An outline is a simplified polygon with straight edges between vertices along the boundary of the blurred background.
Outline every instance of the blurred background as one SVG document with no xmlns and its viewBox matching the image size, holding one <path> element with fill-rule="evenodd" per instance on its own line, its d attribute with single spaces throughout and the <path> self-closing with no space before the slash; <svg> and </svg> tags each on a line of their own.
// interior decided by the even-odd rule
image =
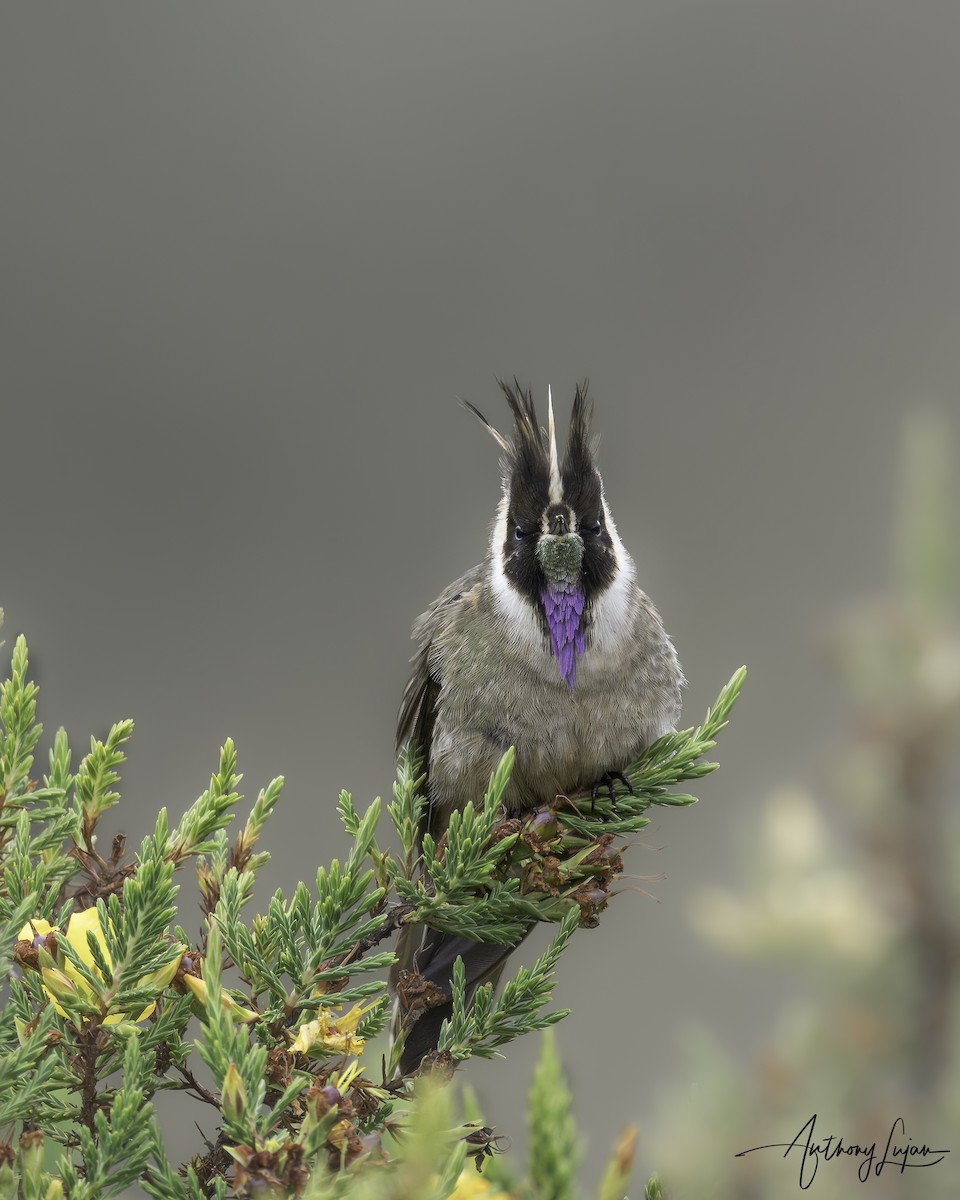
<svg viewBox="0 0 960 1200">
<path fill-rule="evenodd" d="M 395 718 L 415 618 L 448 582 L 483 556 L 499 489 L 496 447 L 454 401 L 460 394 L 506 425 L 496 374 L 552 392 L 563 424 L 579 377 L 591 377 L 605 486 L 620 532 L 678 647 L 689 679 L 684 716 L 693 724 L 742 661 L 750 676 L 697 808 L 658 813 L 628 857 L 633 876 L 596 931 L 581 933 L 561 965 L 556 1001 L 574 1012 L 557 1030 L 594 1181 L 620 1127 L 639 1124 L 638 1174 L 672 1172 L 679 1196 L 785 1195 L 795 1169 L 744 1148 L 790 1139 L 815 1110 L 821 1132 L 883 1139 L 897 1114 L 914 1140 L 950 1148 L 956 1130 L 955 849 L 957 649 L 949 443 L 960 432 L 959 7 L 872 0 L 794 4 L 673 0 L 639 3 L 100 4 L 8 7 L 0 40 L 3 186 L 0 309 L 0 594 L 7 645 L 22 631 L 30 644 L 48 736 L 63 723 L 77 749 L 125 715 L 137 723 L 116 821 L 137 844 L 163 804 L 176 816 L 206 785 L 224 737 L 235 737 L 250 799 L 275 773 L 287 776 L 283 801 L 266 834 L 266 891 L 304 879 L 346 846 L 333 807 L 341 786 L 363 803 L 391 788 Z M 538 1048 L 531 1038 L 500 1064 L 469 1066 L 490 1122 L 522 1153 L 524 1096 Z M 960 1143 L 949 1160 L 921 1175 L 925 1195 L 956 1195 Z M 831 1162 L 817 1176 L 820 1195 L 849 1195 L 855 1167 Z M 918 1195 L 915 1172 L 898 1182 L 887 1171 L 876 1194 Z M 181 1130 L 185 1155 L 196 1145 L 192 1112 Z"/>
</svg>

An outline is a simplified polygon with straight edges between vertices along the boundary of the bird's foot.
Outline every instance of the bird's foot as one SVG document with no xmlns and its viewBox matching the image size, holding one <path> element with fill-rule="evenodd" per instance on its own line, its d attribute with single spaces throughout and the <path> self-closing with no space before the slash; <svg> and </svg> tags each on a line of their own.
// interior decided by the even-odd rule
<svg viewBox="0 0 960 1200">
<path fill-rule="evenodd" d="M 617 795 L 614 787 L 614 783 L 621 783 L 630 796 L 635 794 L 629 779 L 621 771 L 607 771 L 602 774 L 592 787 L 591 792 L 591 816 L 595 811 L 596 803 L 602 792 L 606 790 L 608 798 L 612 804 L 616 803 Z"/>
</svg>

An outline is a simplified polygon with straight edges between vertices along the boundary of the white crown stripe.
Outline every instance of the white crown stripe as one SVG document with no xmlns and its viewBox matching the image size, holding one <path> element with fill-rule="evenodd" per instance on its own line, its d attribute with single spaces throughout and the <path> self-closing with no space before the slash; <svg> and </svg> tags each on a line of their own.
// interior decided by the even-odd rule
<svg viewBox="0 0 960 1200">
<path fill-rule="evenodd" d="M 562 499 L 562 487 L 559 466 L 555 423 L 552 402 L 552 393 L 551 388 L 548 384 L 548 427 L 549 449 L 549 500 L 551 504 L 559 504 Z"/>
</svg>

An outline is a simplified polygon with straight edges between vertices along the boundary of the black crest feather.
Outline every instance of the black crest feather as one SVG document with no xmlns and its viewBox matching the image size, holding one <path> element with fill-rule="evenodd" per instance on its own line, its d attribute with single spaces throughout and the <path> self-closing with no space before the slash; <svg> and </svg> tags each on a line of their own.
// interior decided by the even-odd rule
<svg viewBox="0 0 960 1200">
<path fill-rule="evenodd" d="M 479 409 L 469 401 L 461 399 L 461 404 L 476 416 L 495 439 L 510 459 L 515 462 L 538 459 L 547 456 L 548 448 L 543 432 L 539 426 L 531 389 L 524 390 L 517 379 L 512 386 L 498 378 L 497 382 L 505 396 L 515 418 L 515 434 L 512 442 L 499 432 Z"/>
<path fill-rule="evenodd" d="M 590 429 L 593 412 L 593 402 L 588 393 L 589 382 L 586 378 L 582 383 L 577 385 L 567 444 L 561 469 L 577 473 L 586 473 L 594 468 L 594 448 L 590 435 Z"/>
<path fill-rule="evenodd" d="M 561 471 L 564 493 L 570 503 L 583 515 L 600 509 L 600 485 L 595 463 L 595 439 L 591 438 L 590 429 L 593 411 L 593 402 L 588 393 L 589 383 L 586 379 L 577 386 L 567 443 L 561 466 Z"/>
<path fill-rule="evenodd" d="M 549 445 L 545 434 L 538 421 L 531 388 L 525 390 L 515 377 L 513 383 L 497 380 L 511 410 L 515 425 L 512 441 L 501 434 L 475 405 L 465 399 L 460 402 L 478 418 L 504 451 L 506 470 L 514 485 L 544 503 L 549 483 Z M 565 496 L 576 505 L 581 498 L 595 507 L 593 492 L 599 497 L 599 483 L 594 462 L 595 447 L 590 431 L 594 403 L 588 393 L 589 381 L 585 379 L 577 386 L 566 446 L 560 467 Z"/>
<path fill-rule="evenodd" d="M 531 389 L 524 390 L 515 377 L 513 387 L 502 380 L 497 381 L 507 400 L 515 420 L 515 430 L 513 446 L 513 455 L 516 461 L 531 464 L 545 461 L 548 454 L 548 448 L 543 432 L 539 426 Z"/>
<path fill-rule="evenodd" d="M 549 474 L 549 451 L 545 435 L 539 424 L 531 390 L 525 390 L 516 378 L 512 385 L 500 379 L 496 380 L 506 398 L 514 418 L 515 426 L 512 441 L 499 432 L 476 406 L 464 399 L 460 402 L 480 420 L 504 451 L 504 463 L 507 473 L 514 483 L 536 494 L 546 496 Z"/>
</svg>

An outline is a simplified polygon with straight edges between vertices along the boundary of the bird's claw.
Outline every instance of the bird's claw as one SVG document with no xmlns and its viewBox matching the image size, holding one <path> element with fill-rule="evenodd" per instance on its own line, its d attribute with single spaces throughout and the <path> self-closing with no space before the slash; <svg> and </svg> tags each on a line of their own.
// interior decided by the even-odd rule
<svg viewBox="0 0 960 1200">
<path fill-rule="evenodd" d="M 595 811 L 596 803 L 602 791 L 606 790 L 609 801 L 615 805 L 617 798 L 614 783 L 618 782 L 622 784 L 626 791 L 631 795 L 635 794 L 630 780 L 620 771 L 608 771 L 603 773 L 593 786 L 591 790 L 591 816 Z"/>
</svg>

